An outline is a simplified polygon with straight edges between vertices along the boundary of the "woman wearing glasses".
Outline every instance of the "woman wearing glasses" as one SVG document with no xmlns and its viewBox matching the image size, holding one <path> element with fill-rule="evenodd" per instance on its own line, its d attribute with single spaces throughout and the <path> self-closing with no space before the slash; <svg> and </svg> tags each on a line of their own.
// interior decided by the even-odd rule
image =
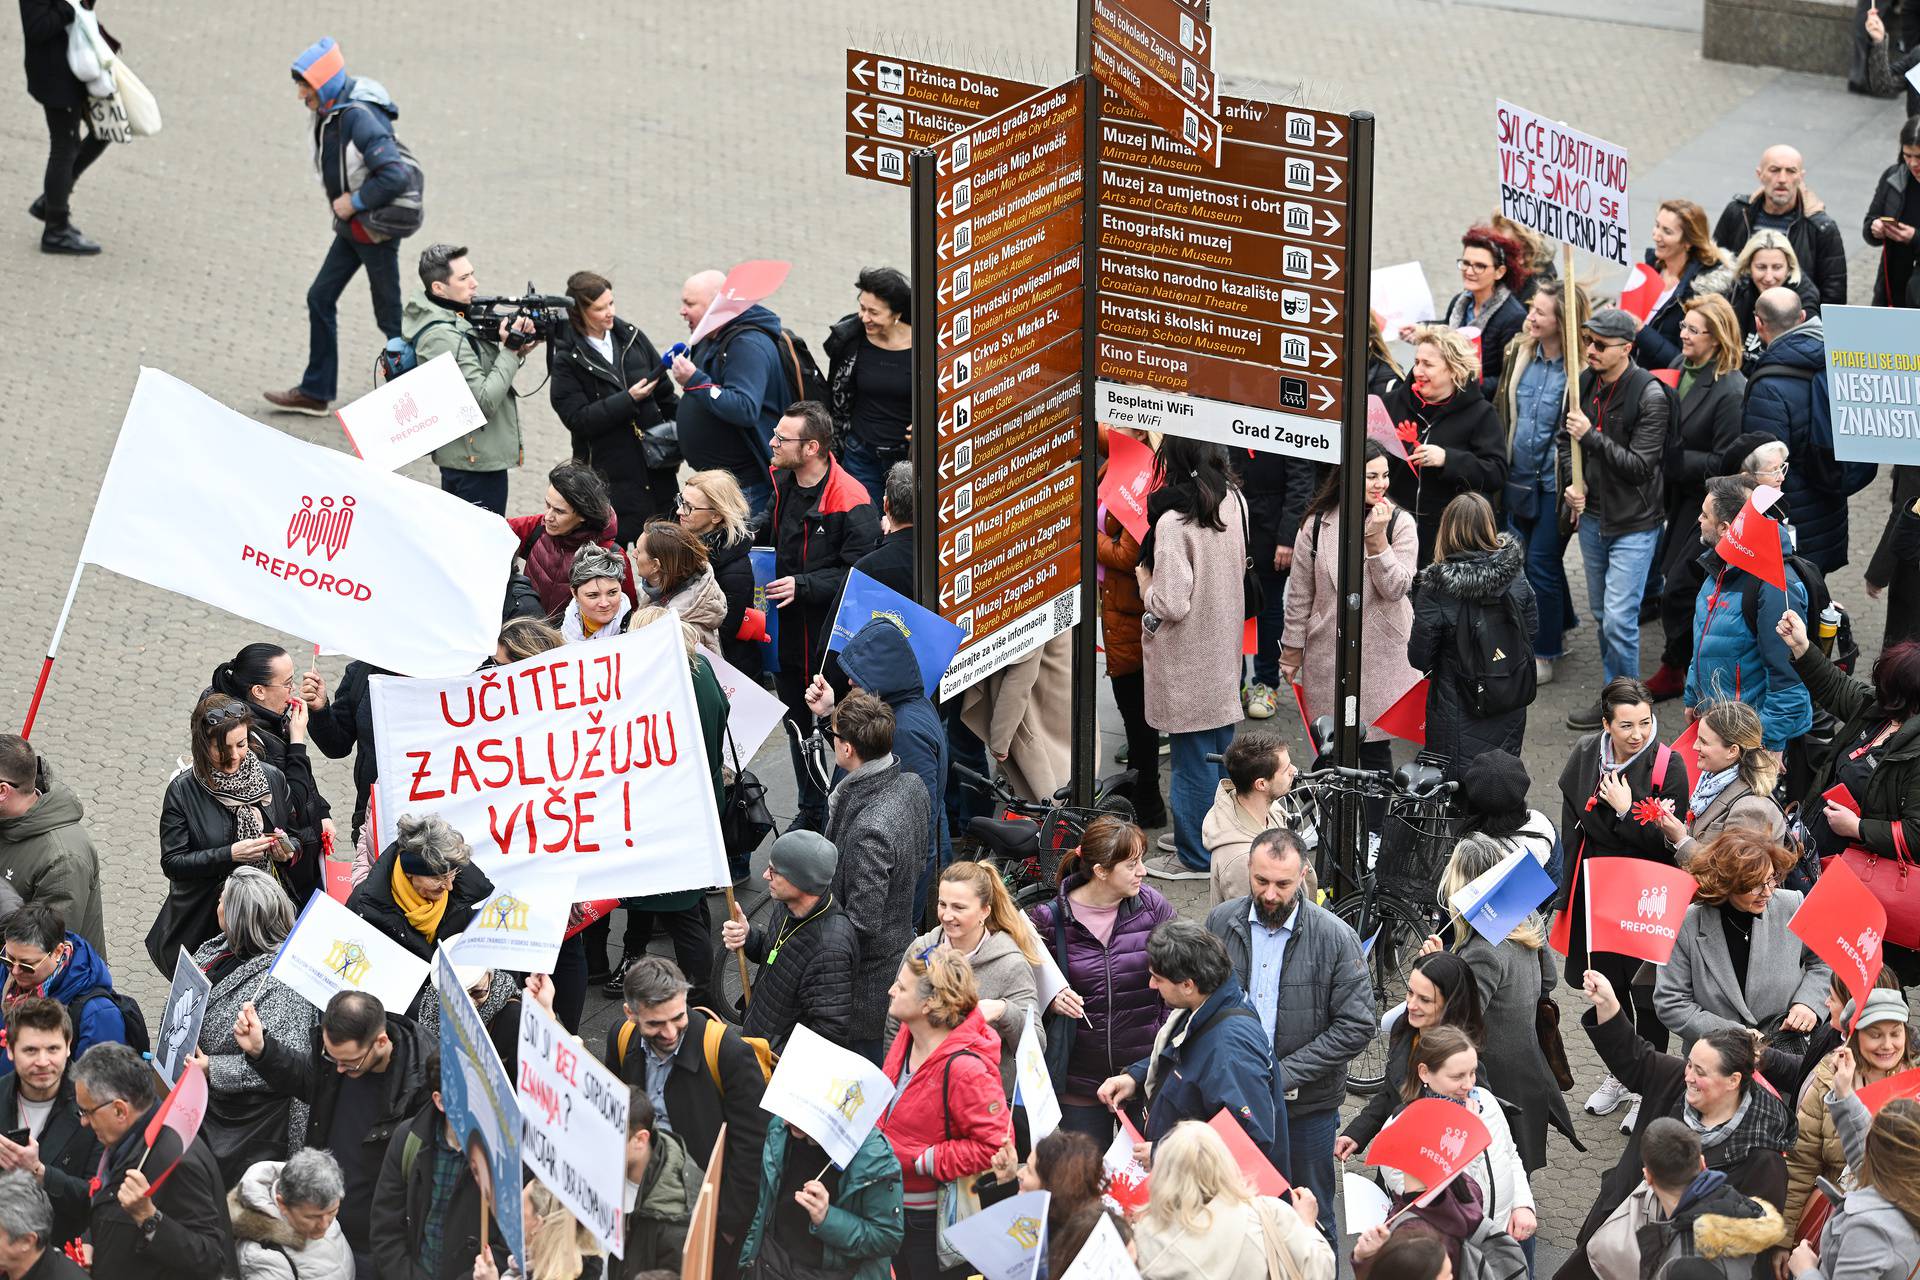
<svg viewBox="0 0 1920 1280">
<path fill-rule="evenodd" d="M 250 746 L 264 761 L 285 776 L 289 808 L 286 829 L 298 847 L 297 855 L 287 863 L 284 879 L 298 909 L 321 881 L 320 864 L 335 832 L 329 804 L 319 792 L 307 744 L 309 713 L 292 657 L 280 646 L 257 641 L 242 648 L 233 659 L 217 666 L 203 695 L 219 693 L 243 703 L 251 711 Z"/>
<path fill-rule="evenodd" d="M 1462 238 L 1462 251 L 1457 263 L 1464 288 L 1448 303 L 1444 323 L 1454 329 L 1473 328 L 1479 330 L 1479 388 L 1483 396 L 1491 400 L 1500 382 L 1507 346 L 1519 334 L 1527 311 L 1520 298 L 1530 277 L 1525 247 L 1487 226 L 1474 226 Z M 1401 339 L 1412 340 L 1411 333 L 1403 330 Z"/>
<path fill-rule="evenodd" d="M 721 652 L 726 661 L 750 677 L 759 677 L 763 662 L 755 637 L 765 635 L 765 610 L 756 604 L 754 578 L 750 554 L 753 534 L 750 507 L 737 481 L 729 471 L 716 469 L 693 472 L 685 481 L 676 507 L 680 526 L 700 539 L 707 549 L 708 563 L 726 601 L 726 614 L 719 627 Z"/>
<path fill-rule="evenodd" d="M 349 909 L 414 954 L 430 960 L 438 942 L 460 934 L 470 924 L 477 906 L 495 891 L 490 879 L 472 862 L 470 851 L 462 835 L 438 815 L 408 815 L 398 817 L 396 839 L 383 851 L 366 880 L 357 885 L 347 902 Z M 435 998 L 430 988 L 425 998 Z"/>
<path fill-rule="evenodd" d="M 192 952 L 220 932 L 218 905 L 225 882 L 237 866 L 252 866 L 270 874 L 291 900 L 287 867 L 297 847 L 286 833 L 291 821 L 286 775 L 251 749 L 253 714 L 246 705 L 225 694 L 205 694 L 194 710 L 190 727 L 192 766 L 176 774 L 165 791 L 160 822 L 161 866 L 169 884 L 168 895 L 146 938 L 149 957 L 164 976 L 171 977 L 180 947 Z"/>
</svg>

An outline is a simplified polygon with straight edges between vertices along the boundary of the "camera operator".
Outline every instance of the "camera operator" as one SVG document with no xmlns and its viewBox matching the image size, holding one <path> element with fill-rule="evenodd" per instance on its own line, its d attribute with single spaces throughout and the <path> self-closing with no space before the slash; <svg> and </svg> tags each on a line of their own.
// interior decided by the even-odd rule
<svg viewBox="0 0 1920 1280">
<path fill-rule="evenodd" d="M 441 489 L 501 516 L 507 514 L 508 472 L 522 460 L 522 443 L 513 380 L 539 340 L 534 322 L 525 316 L 503 320 L 483 332 L 468 319 L 466 310 L 478 293 L 478 282 L 466 247 L 437 242 L 421 252 L 418 269 L 424 290 L 411 295 L 405 304 L 402 331 L 415 347 L 419 364 L 451 351 L 486 420 L 482 428 L 442 445 L 431 456 L 440 469 Z"/>
</svg>

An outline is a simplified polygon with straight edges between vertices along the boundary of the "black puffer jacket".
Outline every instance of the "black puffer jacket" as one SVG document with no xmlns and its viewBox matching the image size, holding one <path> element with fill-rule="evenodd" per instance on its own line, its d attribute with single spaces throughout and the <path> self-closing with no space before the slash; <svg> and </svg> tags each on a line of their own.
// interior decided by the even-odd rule
<svg viewBox="0 0 1920 1280">
<path fill-rule="evenodd" d="M 766 927 L 752 927 L 743 950 L 748 960 L 761 966 L 753 985 L 753 996 L 741 1029 L 745 1035 L 767 1038 L 777 1050 L 783 1048 L 795 1025 L 799 1023 L 836 1044 L 849 1047 L 852 1041 L 853 983 L 860 959 L 858 938 L 850 921 L 830 895 L 822 899 L 806 917 L 796 920 L 787 909 L 776 909 Z M 777 945 L 777 955 L 769 962 L 768 953 Z"/>
<path fill-rule="evenodd" d="M 1840 228 L 1821 202 L 1803 189 L 1786 233 L 1804 274 L 1812 277 L 1823 304 L 1840 305 L 1847 302 L 1847 256 Z M 1712 239 L 1736 258 L 1759 226 L 1756 216 L 1762 193 L 1758 191 L 1730 199 L 1715 226 Z"/>
<path fill-rule="evenodd" d="M 168 893 L 146 939 L 147 952 L 161 974 L 171 977 L 180 947 L 192 952 L 219 932 L 216 914 L 224 884 L 236 865 L 230 853 L 237 838 L 233 814 L 202 784 L 190 768 L 172 778 L 164 795 L 159 829 L 161 868 L 168 881 Z M 290 828 L 286 778 L 276 767 L 263 761 L 269 792 L 267 807 L 268 827 Z M 258 864 L 277 878 L 292 896 L 283 862 Z"/>
<path fill-rule="evenodd" d="M 459 867 L 454 884 L 447 894 L 449 900 L 434 939 L 430 941 L 412 927 L 392 894 L 392 879 L 398 858 L 398 841 L 386 846 L 365 878 L 353 891 L 347 902 L 348 908 L 411 952 L 425 959 L 432 959 L 436 943 L 460 934 L 470 924 L 477 906 L 494 892 L 494 885 L 482 870 L 471 862 Z"/>
<path fill-rule="evenodd" d="M 1489 750 L 1503 750 L 1518 756 L 1522 751 L 1526 722 L 1526 707 L 1484 719 L 1474 718 L 1468 710 L 1458 659 L 1457 634 L 1465 602 L 1472 601 L 1491 611 L 1509 607 L 1521 617 L 1520 636 L 1532 637 L 1537 623 L 1536 600 L 1524 574 L 1525 551 L 1511 533 L 1505 533 L 1494 551 L 1461 553 L 1427 566 L 1417 577 L 1414 592 L 1414 617 L 1408 643 L 1408 660 L 1415 669 L 1427 672 L 1430 680 L 1427 699 L 1427 753 L 1442 758 L 1448 778 L 1458 777 L 1459 764 Z M 1505 656 L 1516 670 L 1533 659 L 1530 645 Z"/>
<path fill-rule="evenodd" d="M 757 678 L 763 667 L 759 643 L 737 639 L 747 609 L 755 607 L 755 585 L 750 553 L 750 539 L 743 538 L 739 543 L 727 543 L 723 531 L 702 538 L 709 556 L 709 564 L 726 600 L 726 614 L 719 627 L 721 653 L 724 659 L 747 676 Z"/>
<path fill-rule="evenodd" d="M 1631 363 L 1611 386 L 1603 386 L 1592 369 L 1581 374 L 1579 407 L 1595 427 L 1577 445 L 1582 451 L 1587 498 L 1584 519 L 1598 519 L 1601 534 L 1612 537 L 1656 527 L 1665 522 L 1664 462 L 1673 409 L 1673 392 L 1644 368 Z M 1559 483 L 1562 493 L 1571 485 L 1572 442 L 1564 425 L 1557 434 Z"/>
<path fill-rule="evenodd" d="M 627 321 L 616 316 L 609 334 L 615 362 L 611 365 L 571 326 L 555 339 L 548 353 L 551 405 L 570 433 L 573 457 L 597 470 L 607 481 L 618 522 L 618 542 L 629 547 L 649 519 L 672 516 L 677 490 L 676 467 L 649 469 L 645 464 L 640 433 L 676 419 L 678 400 L 672 379 L 662 375 L 660 354 L 644 333 Z M 629 386 L 657 378 L 653 393 L 637 402 L 628 394 Z"/>
<path fill-rule="evenodd" d="M 349 662 L 338 686 L 330 691 L 328 705 L 310 714 L 309 733 L 313 743 L 330 759 L 340 759 L 353 752 L 356 795 L 350 837 L 356 840 L 366 818 L 370 793 L 378 775 L 368 683 L 369 676 L 394 674 L 359 660 Z"/>
<path fill-rule="evenodd" d="M 1430 562 L 1441 514 L 1449 502 L 1464 492 L 1479 492 L 1499 511 L 1508 468 L 1507 435 L 1497 413 L 1477 386 L 1462 387 L 1446 400 L 1431 404 L 1416 394 L 1410 382 L 1402 382 L 1384 401 L 1394 423 L 1414 422 L 1419 443 L 1435 445 L 1447 451 L 1443 466 L 1417 469 L 1396 461 L 1391 464 L 1389 494 L 1395 504 L 1415 514 L 1419 536 L 1419 564 Z"/>
</svg>

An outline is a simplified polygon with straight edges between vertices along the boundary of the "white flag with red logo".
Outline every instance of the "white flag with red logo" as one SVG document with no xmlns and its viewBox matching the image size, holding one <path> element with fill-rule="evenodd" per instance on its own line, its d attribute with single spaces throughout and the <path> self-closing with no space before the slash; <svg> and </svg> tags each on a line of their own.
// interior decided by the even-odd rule
<svg viewBox="0 0 1920 1280">
<path fill-rule="evenodd" d="M 403 674 L 434 677 L 469 672 L 494 652 L 514 539 L 505 522 L 472 505 L 339 452 L 295 439 L 240 414 L 165 372 L 142 367 L 89 527 L 81 559 Z"/>
<path fill-rule="evenodd" d="M 484 428 L 486 420 L 451 352 L 444 352 L 335 411 L 350 444 L 365 461 L 388 472 L 424 455 L 458 437 Z"/>
</svg>

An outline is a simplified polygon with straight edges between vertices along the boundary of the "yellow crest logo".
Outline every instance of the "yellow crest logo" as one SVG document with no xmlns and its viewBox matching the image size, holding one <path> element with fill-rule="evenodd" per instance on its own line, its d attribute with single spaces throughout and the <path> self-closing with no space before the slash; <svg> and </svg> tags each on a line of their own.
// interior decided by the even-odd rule
<svg viewBox="0 0 1920 1280">
<path fill-rule="evenodd" d="M 839 1099 L 834 1108 L 851 1123 L 864 1101 L 864 1094 L 859 1082 L 840 1079 L 835 1079 L 831 1085 L 830 1095 Z"/>
<path fill-rule="evenodd" d="M 502 932 L 526 932 L 529 927 L 530 905 L 510 894 L 501 894 L 487 907 L 483 924 L 484 928 Z"/>
<path fill-rule="evenodd" d="M 1008 1236 L 1023 1249 L 1032 1249 L 1038 1246 L 1040 1234 L 1040 1220 L 1036 1217 L 1023 1215 L 1015 1219 L 1008 1229 Z"/>
<path fill-rule="evenodd" d="M 328 971 L 350 985 L 357 987 L 362 985 L 370 969 L 370 960 L 362 946 L 356 942 L 335 939 L 331 945 L 326 962 Z"/>
<path fill-rule="evenodd" d="M 872 616 L 877 619 L 883 618 L 891 623 L 907 637 L 911 638 L 912 630 L 904 617 L 897 612 L 876 610 Z"/>
</svg>

